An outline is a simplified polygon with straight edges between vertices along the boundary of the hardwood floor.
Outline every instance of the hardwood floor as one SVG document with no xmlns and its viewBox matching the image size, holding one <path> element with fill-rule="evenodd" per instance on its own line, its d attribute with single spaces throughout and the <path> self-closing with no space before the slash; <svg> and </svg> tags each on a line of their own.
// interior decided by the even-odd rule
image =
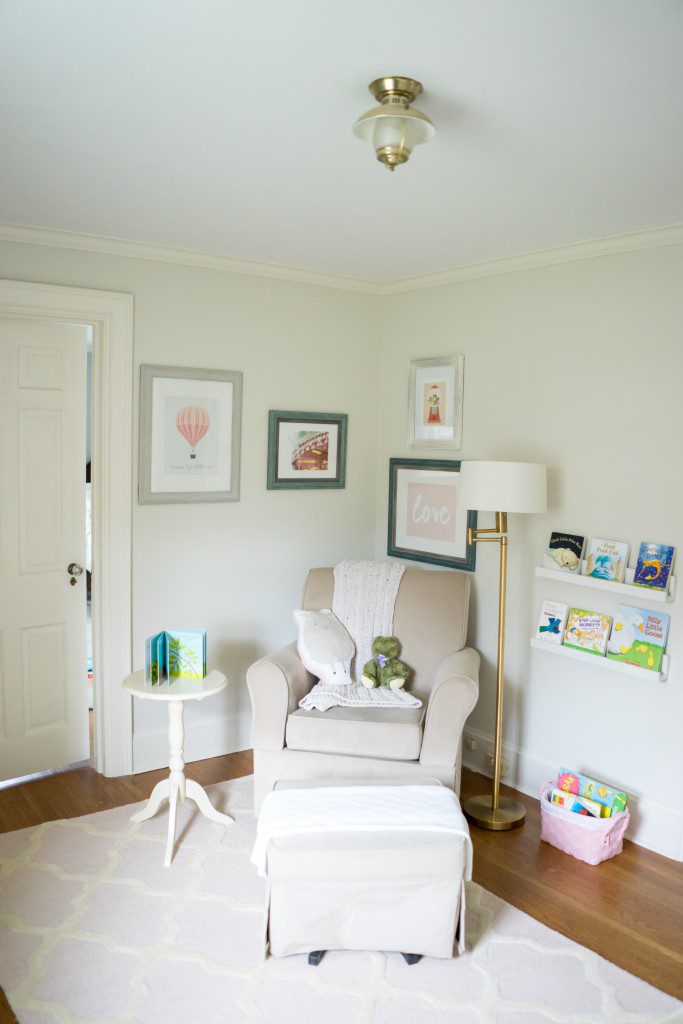
<svg viewBox="0 0 683 1024">
<path fill-rule="evenodd" d="M 500 790 L 523 802 L 528 811 L 523 827 L 506 833 L 495 833 L 471 827 L 474 850 L 474 881 L 549 926 L 679 999 L 683 999 L 683 865 L 651 852 L 626 840 L 622 854 L 598 866 L 589 866 L 540 841 L 540 808 L 537 800 L 503 786 Z M 461 798 L 488 791 L 489 781 L 464 769 Z"/>
<path fill-rule="evenodd" d="M 527 816 L 524 827 L 507 833 L 491 833 L 473 827 L 474 880 L 509 903 L 670 994 L 683 1000 L 683 866 L 626 841 L 622 855 L 595 868 L 583 864 L 540 841 L 540 813 L 538 801 L 505 787 L 501 788 L 526 804 Z M 110 780 L 100 775 L 86 765 L 0 791 L 0 832 L 11 831 L 61 818 L 73 817 L 146 799 L 154 784 L 168 773 L 164 770 Z M 187 764 L 187 775 L 204 785 L 246 775 L 252 771 L 252 754 L 247 751 Z M 461 798 L 487 790 L 488 780 L 464 769 Z M 0 1024 L 15 1024 L 15 1019 L 0 989 Z"/>
</svg>

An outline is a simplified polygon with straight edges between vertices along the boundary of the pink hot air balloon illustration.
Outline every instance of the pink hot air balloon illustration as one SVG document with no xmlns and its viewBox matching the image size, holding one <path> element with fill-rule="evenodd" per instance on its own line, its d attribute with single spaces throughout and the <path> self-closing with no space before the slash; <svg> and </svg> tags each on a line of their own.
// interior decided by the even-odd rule
<svg viewBox="0 0 683 1024">
<path fill-rule="evenodd" d="M 202 407 L 193 405 L 182 408 L 179 412 L 176 419 L 176 425 L 179 432 L 187 441 L 191 448 L 190 459 L 196 459 L 195 447 L 208 431 L 211 422 L 208 412 Z"/>
</svg>

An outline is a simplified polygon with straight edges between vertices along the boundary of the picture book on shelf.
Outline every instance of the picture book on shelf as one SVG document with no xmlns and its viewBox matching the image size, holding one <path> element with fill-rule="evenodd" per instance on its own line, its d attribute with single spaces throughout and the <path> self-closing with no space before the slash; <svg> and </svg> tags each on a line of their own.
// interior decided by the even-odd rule
<svg viewBox="0 0 683 1024">
<path fill-rule="evenodd" d="M 175 679 L 202 679 L 206 674 L 206 631 L 190 630 L 166 630 L 146 640 L 145 649 L 145 676 L 146 682 L 154 685 Z"/>
<path fill-rule="evenodd" d="M 577 608 L 570 608 L 564 640 L 564 646 L 584 651 L 600 656 L 605 654 L 610 630 L 611 620 L 610 616 L 600 613 Z"/>
<path fill-rule="evenodd" d="M 587 552 L 585 575 L 608 581 L 623 582 L 629 556 L 630 546 L 626 543 L 593 538 L 590 542 Z"/>
<path fill-rule="evenodd" d="M 580 571 L 585 541 L 583 536 L 554 531 L 551 533 L 548 547 L 543 557 L 543 567 L 578 574 Z"/>
<path fill-rule="evenodd" d="M 537 639 L 560 645 L 562 644 L 569 610 L 567 604 L 546 600 L 543 604 L 536 634 Z"/>
<path fill-rule="evenodd" d="M 640 544 L 633 584 L 639 586 L 667 590 L 670 575 L 673 566 L 674 550 L 672 546 L 646 542 Z"/>
<path fill-rule="evenodd" d="M 659 672 L 661 668 L 670 620 L 669 614 L 623 605 L 618 605 L 615 613 L 612 631 L 608 646 L 607 658 L 631 664 Z"/>
</svg>

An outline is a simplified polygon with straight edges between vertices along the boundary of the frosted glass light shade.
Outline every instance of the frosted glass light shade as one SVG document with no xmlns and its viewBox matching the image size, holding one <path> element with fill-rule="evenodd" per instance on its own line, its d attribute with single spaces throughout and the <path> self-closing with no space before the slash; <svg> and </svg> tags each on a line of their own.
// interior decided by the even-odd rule
<svg viewBox="0 0 683 1024">
<path fill-rule="evenodd" d="M 371 141 L 375 150 L 387 146 L 405 147 L 410 150 L 416 145 L 423 143 L 434 137 L 437 130 L 427 116 L 413 108 L 393 108 L 380 106 L 364 114 L 353 126 L 354 134 L 367 141 Z"/>
<path fill-rule="evenodd" d="M 458 505 L 460 509 L 514 513 L 541 513 L 547 510 L 546 466 L 542 464 L 488 461 L 466 461 L 461 464 L 458 494 Z"/>
</svg>

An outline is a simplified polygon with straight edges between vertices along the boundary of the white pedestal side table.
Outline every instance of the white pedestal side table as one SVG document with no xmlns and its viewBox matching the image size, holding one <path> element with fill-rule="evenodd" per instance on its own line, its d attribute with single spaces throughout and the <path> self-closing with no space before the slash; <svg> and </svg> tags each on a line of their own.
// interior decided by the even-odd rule
<svg viewBox="0 0 683 1024">
<path fill-rule="evenodd" d="M 153 685 L 146 683 L 144 670 L 139 670 L 126 678 L 123 683 L 124 688 L 134 697 L 168 702 L 169 716 L 170 773 L 168 778 L 161 781 L 155 786 L 145 807 L 131 817 L 131 821 L 140 822 L 154 816 L 165 797 L 169 800 L 169 814 L 168 837 L 164 865 L 169 866 L 172 860 L 175 835 L 177 803 L 187 797 L 195 802 L 200 812 L 213 821 L 228 826 L 235 820 L 228 815 L 218 812 L 212 805 L 204 789 L 196 781 L 185 778 L 183 753 L 184 739 L 184 702 L 191 700 L 201 700 L 219 692 L 227 686 L 227 678 L 216 670 L 210 672 L 201 680 L 178 679 L 171 683 Z"/>
</svg>

